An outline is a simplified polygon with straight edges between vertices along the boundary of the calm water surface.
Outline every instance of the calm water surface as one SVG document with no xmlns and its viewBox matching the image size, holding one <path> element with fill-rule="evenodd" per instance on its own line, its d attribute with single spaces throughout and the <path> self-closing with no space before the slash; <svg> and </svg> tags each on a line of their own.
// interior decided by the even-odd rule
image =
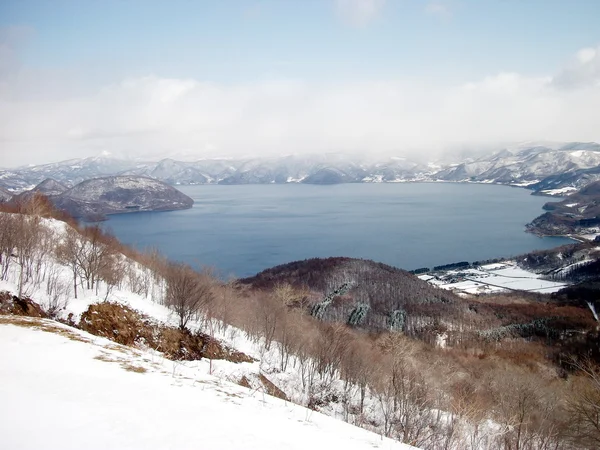
<svg viewBox="0 0 600 450">
<path fill-rule="evenodd" d="M 400 184 L 349 184 L 328 186 L 302 185 L 184 186 L 178 188 L 196 201 L 191 210 L 154 213 L 135 213 L 110 216 L 103 226 L 111 229 L 120 240 L 141 249 L 155 247 L 172 259 L 185 261 L 197 266 L 211 265 L 223 276 L 248 276 L 275 265 L 312 257 L 345 256 L 372 259 L 409 270 L 454 262 L 513 256 L 532 250 L 549 248 L 571 242 L 563 238 L 540 238 L 524 232 L 524 225 L 543 212 L 541 208 L 548 198 L 532 196 L 528 190 L 491 185 L 433 183 L 404 183 Z"/>
</svg>

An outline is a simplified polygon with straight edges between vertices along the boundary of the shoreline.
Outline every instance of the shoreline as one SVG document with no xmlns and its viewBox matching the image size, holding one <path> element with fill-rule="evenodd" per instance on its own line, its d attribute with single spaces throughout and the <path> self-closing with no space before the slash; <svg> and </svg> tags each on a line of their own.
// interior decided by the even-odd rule
<svg viewBox="0 0 600 450">
<path fill-rule="evenodd" d="M 452 252 L 445 254 L 432 254 L 433 258 L 428 261 L 424 258 L 418 258 L 414 260 L 404 257 L 386 257 L 386 253 L 376 252 L 361 252 L 361 255 L 349 253 L 350 247 L 346 245 L 346 251 L 340 251 L 342 247 L 338 248 L 336 252 L 331 254 L 359 257 L 380 261 L 408 271 L 427 266 L 442 265 L 460 260 L 468 259 L 470 262 L 496 259 L 502 260 L 541 249 L 553 249 L 565 245 L 574 245 L 583 242 L 583 238 L 574 238 L 574 236 L 546 236 L 536 233 L 530 233 L 529 237 L 519 234 L 527 231 L 523 225 L 535 214 L 541 213 L 542 200 L 533 201 L 531 197 L 527 198 L 525 193 L 519 194 L 519 191 L 494 191 L 495 187 L 481 189 L 469 186 L 476 184 L 491 184 L 495 186 L 524 187 L 497 183 L 430 181 L 423 180 L 407 182 L 415 185 L 410 191 L 445 194 L 449 199 L 454 195 L 459 195 L 464 190 L 473 189 L 477 197 L 485 198 L 489 195 L 498 200 L 523 197 L 526 205 L 533 204 L 530 212 L 520 215 L 519 219 L 515 224 L 515 242 L 526 241 L 530 244 L 520 247 L 518 245 L 499 244 L 503 239 L 496 239 L 495 243 L 481 241 L 492 251 L 469 252 L 469 246 L 466 242 L 461 245 L 455 245 Z M 256 192 L 256 195 L 264 195 L 270 198 L 274 194 L 281 191 L 284 198 L 289 194 L 309 192 L 309 197 L 327 195 L 329 191 L 335 196 L 352 197 L 354 192 L 363 192 L 367 195 L 372 197 L 378 193 L 395 198 L 395 192 L 404 192 L 402 186 L 395 187 L 383 186 L 370 188 L 361 186 L 349 187 L 340 186 L 331 191 L 326 188 L 320 188 L 316 185 L 309 185 L 305 188 L 297 186 L 302 183 L 283 183 L 297 185 L 281 189 L 273 189 L 260 184 L 253 184 L 225 185 L 225 188 L 205 189 L 201 186 L 215 186 L 215 184 L 180 186 L 182 192 L 196 199 L 196 203 L 192 209 L 181 210 L 185 214 L 176 213 L 176 216 L 188 216 L 190 211 L 196 209 L 195 214 L 204 214 L 203 201 L 199 200 L 207 196 L 219 198 L 222 196 L 227 199 L 232 196 L 231 192 Z M 250 271 L 243 270 L 239 262 L 230 264 L 227 256 L 223 258 L 217 257 L 213 262 L 227 272 L 239 273 L 245 276 L 250 276 L 261 270 L 280 264 L 314 256 L 323 257 L 331 253 L 321 253 L 311 252 L 313 255 L 295 254 L 291 251 L 281 251 L 282 258 L 266 258 L 264 265 L 255 264 L 256 261 L 251 261 L 249 265 Z M 107 226 L 114 229 L 114 222 L 110 219 L 126 216 L 138 216 L 147 217 L 140 222 L 144 222 L 151 217 L 158 217 L 157 212 L 167 212 L 165 211 L 137 211 L 122 213 L 110 214 L 103 226 Z M 159 215 L 165 218 L 159 220 L 161 224 L 170 222 L 171 215 Z M 319 213 L 312 208 L 302 210 L 302 214 Z M 462 189 L 457 186 L 452 190 L 452 186 L 444 187 L 439 183 L 449 183 L 453 185 L 463 185 Z M 425 183 L 431 185 L 431 188 L 419 188 L 417 183 Z M 438 228 L 434 232 L 440 235 L 446 234 Z M 352 183 L 356 184 L 392 184 L 390 183 Z M 549 238 L 558 238 L 543 242 L 541 238 Z M 213 251 L 210 245 L 208 253 Z M 449 258 L 438 258 L 443 255 Z M 277 260 L 271 264 L 271 259 Z M 234 186 L 228 190 L 227 186 Z M 483 233 L 489 236 L 490 232 Z M 481 229 L 481 224 L 476 227 Z M 256 271 L 251 270 L 256 266 Z M 136 212 L 142 214 L 130 214 Z M 159 245 L 156 241 L 153 245 Z M 334 195 L 333 191 L 339 193 Z M 136 242 L 140 239 L 138 235 Z M 426 263 L 421 265 L 420 261 Z M 236 268 L 241 269 L 240 273 Z M 138 219 L 133 222 L 141 221 Z M 509 249 L 504 248 L 508 245 Z"/>
</svg>

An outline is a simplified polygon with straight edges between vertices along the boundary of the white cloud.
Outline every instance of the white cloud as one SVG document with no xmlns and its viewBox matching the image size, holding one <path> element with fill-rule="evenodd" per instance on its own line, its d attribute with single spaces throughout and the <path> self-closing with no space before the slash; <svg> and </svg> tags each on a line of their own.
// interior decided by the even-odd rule
<svg viewBox="0 0 600 450">
<path fill-rule="evenodd" d="M 412 80 L 391 80 L 360 82 L 311 83 L 295 80 L 268 81 L 244 84 L 220 84 L 188 79 L 170 79 L 151 76 L 124 80 L 86 95 L 60 97 L 50 93 L 33 100 L 22 91 L 10 89 L 0 93 L 0 144 L 3 165 L 41 162 L 108 151 L 138 157 L 151 157 L 178 153 L 198 158 L 205 157 L 307 153 L 326 151 L 384 152 L 399 155 L 423 155 L 457 145 L 487 145 L 501 142 L 535 140 L 566 141 L 600 141 L 598 50 L 575 54 L 573 63 L 555 77 L 528 77 L 514 73 L 503 73 L 480 80 L 451 87 L 438 86 Z M 43 79 L 30 88 L 37 92 L 46 85 Z"/>
<path fill-rule="evenodd" d="M 386 0 L 334 0 L 334 6 L 339 17 L 346 23 L 352 26 L 359 27 L 364 27 L 378 17 L 385 5 Z"/>
<path fill-rule="evenodd" d="M 596 57 L 598 53 L 597 49 L 591 48 L 586 48 L 582 49 L 576 53 L 576 57 L 579 63 L 582 64 L 587 64 L 593 61 Z"/>
<path fill-rule="evenodd" d="M 570 89 L 593 86 L 600 87 L 600 45 L 595 48 L 585 48 L 578 51 L 568 66 L 561 71 L 554 79 L 554 84 L 559 87 Z"/>
</svg>

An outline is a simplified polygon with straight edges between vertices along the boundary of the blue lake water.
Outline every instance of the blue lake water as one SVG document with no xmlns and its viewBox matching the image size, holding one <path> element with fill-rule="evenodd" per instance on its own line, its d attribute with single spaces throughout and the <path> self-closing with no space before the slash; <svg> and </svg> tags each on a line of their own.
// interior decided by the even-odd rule
<svg viewBox="0 0 600 450">
<path fill-rule="evenodd" d="M 469 261 L 512 256 L 536 249 L 545 249 L 572 242 L 564 238 L 541 238 L 524 232 L 524 225 L 543 212 L 541 208 L 548 198 L 533 196 L 525 189 L 493 185 L 438 183 L 403 183 L 399 184 L 349 184 L 326 186 L 291 184 L 284 185 L 184 186 L 178 188 L 196 201 L 194 207 L 188 210 L 168 212 L 131 213 L 110 216 L 103 226 L 111 230 L 121 241 L 141 249 L 155 247 L 172 259 L 188 262 L 196 266 L 211 266 L 224 277 L 231 275 L 241 277 L 252 275 L 266 268 L 296 260 L 314 257 L 345 256 L 371 259 L 409 270 L 460 261 Z"/>
</svg>

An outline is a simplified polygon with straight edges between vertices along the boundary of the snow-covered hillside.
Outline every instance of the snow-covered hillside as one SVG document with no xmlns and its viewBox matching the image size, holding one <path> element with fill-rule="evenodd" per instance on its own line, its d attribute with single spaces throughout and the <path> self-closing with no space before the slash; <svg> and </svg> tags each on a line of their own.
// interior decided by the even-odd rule
<svg viewBox="0 0 600 450">
<path fill-rule="evenodd" d="M 85 447 L 110 448 L 299 448 L 308 445 L 318 448 L 407 448 L 381 438 L 380 434 L 427 449 L 494 449 L 524 437 L 534 442 L 559 438 L 546 432 L 553 416 L 543 415 L 522 434 L 513 424 L 511 402 L 504 416 L 492 407 L 472 408 L 473 399 L 499 402 L 486 391 L 504 393 L 504 375 L 490 372 L 480 388 L 463 392 L 455 403 L 452 388 L 470 379 L 469 364 L 480 364 L 481 357 L 460 355 L 465 367 L 446 359 L 447 348 L 438 350 L 396 332 L 373 336 L 347 326 L 319 321 L 294 306 L 294 292 L 263 291 L 254 293 L 237 286 L 213 282 L 213 305 L 195 309 L 182 331 L 176 303 L 167 308 L 172 265 L 161 266 L 160 255 L 136 255 L 135 260 L 103 246 L 115 243 L 99 239 L 94 226 L 76 233 L 66 224 L 55 220 L 0 213 L 0 310 L 18 314 L 24 298 L 31 298 L 58 320 L 0 315 L 0 391 L 0 448 L 28 448 L 81 447 L 85 435 Z M 221 349 L 234 349 L 245 354 L 236 360 L 222 353 L 170 353 L 156 335 L 184 333 L 185 338 L 201 340 L 202 351 L 216 341 Z M 86 255 L 111 263 L 86 273 L 72 257 L 87 259 Z M 536 410 L 553 411 L 554 403 L 545 401 L 546 386 L 536 385 Z M 512 384 L 521 388 L 540 376 L 516 371 L 520 378 Z M 92 326 L 98 317 L 109 325 L 103 328 Z M 179 350 L 186 343 L 181 336 L 174 341 Z M 467 320 L 477 327 L 473 311 Z M 25 433 L 34 424 L 39 433 Z M 269 392 L 283 401 L 268 397 Z M 102 314 L 100 306 L 110 309 Z"/>
<path fill-rule="evenodd" d="M 582 169 L 589 169 L 600 165 L 600 145 L 593 143 L 586 144 L 572 143 L 556 148 L 551 148 L 543 146 L 520 146 L 513 149 L 506 149 L 490 156 L 483 156 L 471 161 L 464 162 L 445 169 L 435 174 L 436 178 L 449 181 L 466 181 L 489 182 L 527 186 L 541 181 L 548 177 L 560 174 L 570 173 Z"/>
<path fill-rule="evenodd" d="M 209 376 L 199 362 L 184 364 L 163 359 L 158 354 L 131 349 L 49 320 L 0 316 L 0 396 L 2 403 L 0 414 L 0 447 L 7 449 L 168 449 L 294 449 L 321 448 L 370 449 L 374 448 L 406 450 L 410 447 L 285 401 Z"/>
<path fill-rule="evenodd" d="M 133 175 L 121 175 L 89 179 L 81 182 L 70 188 L 52 179 L 48 178 L 31 190 L 23 192 L 15 197 L 16 202 L 22 202 L 30 198 L 38 192 L 48 197 L 55 207 L 68 213 L 73 217 L 82 218 L 98 217 L 107 214 L 121 213 L 137 211 L 159 211 L 183 209 L 189 208 L 194 204 L 192 199 L 165 182 L 152 178 Z"/>
<path fill-rule="evenodd" d="M 12 197 L 14 195 L 5 189 L 0 188 L 0 203 L 2 202 L 9 201 Z"/>
<path fill-rule="evenodd" d="M 334 393 L 344 384 L 336 376 L 326 380 L 313 372 L 310 386 L 304 383 L 294 356 L 285 370 L 281 370 L 282 361 L 279 345 L 272 345 L 266 350 L 264 342 L 220 321 L 197 316 L 187 325 L 192 332 L 206 331 L 230 348 L 242 351 L 254 358 L 254 362 L 236 363 L 222 359 L 186 361 L 166 360 L 163 354 L 138 340 L 136 348 L 118 346 L 113 342 L 52 320 L 0 315 L 0 391 L 4 402 L 0 419 L 0 442 L 10 442 L 9 448 L 53 448 L 69 434 L 73 448 L 81 446 L 81 439 L 72 436 L 88 436 L 93 428 L 101 430 L 104 437 L 94 442 L 94 448 L 299 448 L 306 446 L 344 445 L 350 448 L 409 448 L 343 421 L 358 424 L 356 416 L 343 414 L 338 403 L 323 404 L 320 409 L 331 418 L 304 407 L 319 389 L 324 396 Z M 43 250 L 66 239 L 70 229 L 69 225 L 52 219 L 40 219 L 38 232 L 39 252 L 31 256 L 31 264 L 39 269 L 28 278 L 22 278 L 19 263 L 3 259 L 0 289 L 16 296 L 21 289 L 24 297 L 32 298 L 58 319 L 74 324 L 80 323 L 83 314 L 91 305 L 107 301 L 132 308 L 153 323 L 177 328 L 178 318 L 175 312 L 164 305 L 165 284 L 142 265 L 121 255 L 115 260 L 124 276 L 118 286 L 111 286 L 99 279 L 92 289 L 86 289 L 82 279 L 75 296 L 71 269 Z M 36 423 L 43 423 L 44 433 L 23 437 L 23 430 L 30 422 L 22 423 L 21 418 L 34 409 Z M 369 394 L 366 403 L 373 424 L 367 427 L 377 432 L 376 422 L 381 414 L 375 397 Z M 283 389 L 287 402 L 268 396 L 272 390 Z M 358 389 L 353 387 L 352 396 L 358 401 Z M 53 430 L 55 438 L 46 436 L 46 430 Z M 65 418 L 70 414 L 77 416 L 73 421 Z M 186 424 L 185 430 L 180 429 L 181 422 Z"/>
</svg>

